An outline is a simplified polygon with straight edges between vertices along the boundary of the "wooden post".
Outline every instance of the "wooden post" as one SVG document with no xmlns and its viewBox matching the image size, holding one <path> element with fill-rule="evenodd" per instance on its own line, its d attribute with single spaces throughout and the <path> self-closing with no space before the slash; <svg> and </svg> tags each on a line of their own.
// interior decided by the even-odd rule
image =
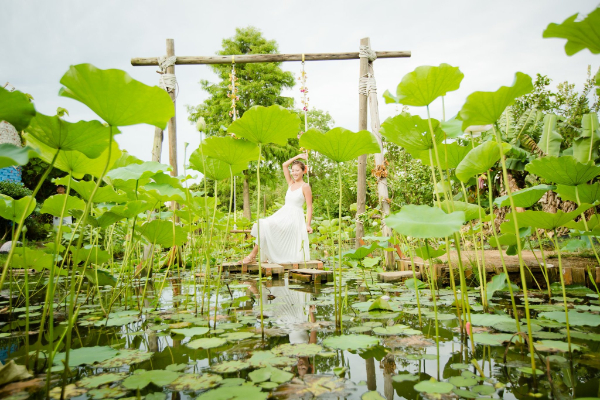
<svg viewBox="0 0 600 400">
<path fill-rule="evenodd" d="M 391 236 L 391 229 L 385 225 L 384 218 L 390 214 L 390 205 L 388 201 L 389 195 L 387 181 L 387 168 L 385 164 L 384 150 L 380 130 L 380 123 L 378 109 L 377 93 L 374 87 L 371 91 L 367 85 L 368 97 L 368 104 L 370 112 L 371 126 L 371 131 L 377 140 L 380 148 L 381 152 L 374 155 L 375 161 L 375 169 L 377 181 L 378 199 L 381 206 L 381 226 L 383 236 Z M 391 270 L 395 269 L 394 260 L 394 253 L 386 250 L 385 254 L 387 270 Z M 368 65 L 369 75 L 374 81 L 374 73 L 373 62 L 369 61 Z"/>
<path fill-rule="evenodd" d="M 155 127 L 154 142 L 153 141 L 152 153 L 152 161 L 159 162 L 161 161 L 161 157 L 163 140 L 163 130 L 157 127 Z"/>
<path fill-rule="evenodd" d="M 366 212 L 366 170 L 367 154 L 359 156 L 358 161 L 357 186 L 357 212 L 355 248 L 359 248 L 361 245 L 361 240 L 364 235 L 364 227 L 362 221 L 359 220 L 360 216 Z M 367 129 L 367 118 L 368 96 L 359 93 L 359 116 L 358 127 L 359 131 Z M 360 62 L 359 79 L 368 74 L 368 59 L 365 57 L 361 57 Z M 361 46 L 370 46 L 370 38 L 363 38 L 359 41 Z"/>
<path fill-rule="evenodd" d="M 177 159 L 177 148 L 176 125 L 176 113 L 170 120 L 168 125 L 169 147 L 169 162 L 172 168 L 171 176 L 178 176 Z M 167 39 L 166 42 L 167 58 L 175 55 L 174 43 L 174 39 Z M 169 94 L 174 104 L 174 108 L 176 108 L 176 96 L 175 89 L 169 91 Z M 175 69 L 174 65 L 167 68 L 167 74 L 175 74 Z"/>
</svg>

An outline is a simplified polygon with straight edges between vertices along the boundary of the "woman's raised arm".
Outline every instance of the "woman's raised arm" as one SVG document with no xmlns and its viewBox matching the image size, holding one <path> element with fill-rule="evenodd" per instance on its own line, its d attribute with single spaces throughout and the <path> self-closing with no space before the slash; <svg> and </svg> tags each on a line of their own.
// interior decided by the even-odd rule
<svg viewBox="0 0 600 400">
<path fill-rule="evenodd" d="M 290 185 L 293 183 L 293 179 L 291 177 L 289 170 L 289 165 L 293 163 L 295 160 L 300 158 L 302 159 L 306 159 L 309 157 L 305 154 L 300 154 L 284 162 L 282 165 L 283 172 L 287 183 Z"/>
</svg>

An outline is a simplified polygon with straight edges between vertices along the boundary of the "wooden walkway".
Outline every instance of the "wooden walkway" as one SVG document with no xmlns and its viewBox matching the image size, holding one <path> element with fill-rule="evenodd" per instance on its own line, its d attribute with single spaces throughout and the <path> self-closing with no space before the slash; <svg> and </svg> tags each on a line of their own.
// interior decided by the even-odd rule
<svg viewBox="0 0 600 400">
<path fill-rule="evenodd" d="M 266 265 L 272 266 L 275 265 L 282 267 L 284 270 L 284 272 L 289 270 L 302 268 L 311 269 L 316 269 L 323 270 L 323 262 L 319 260 L 310 260 L 303 263 L 284 263 L 274 264 L 262 263 L 263 267 Z M 256 262 L 251 263 L 247 264 L 242 264 L 243 263 L 239 262 L 234 263 L 223 263 L 223 271 L 236 272 L 246 273 L 251 272 L 258 273 L 258 263 Z"/>
</svg>

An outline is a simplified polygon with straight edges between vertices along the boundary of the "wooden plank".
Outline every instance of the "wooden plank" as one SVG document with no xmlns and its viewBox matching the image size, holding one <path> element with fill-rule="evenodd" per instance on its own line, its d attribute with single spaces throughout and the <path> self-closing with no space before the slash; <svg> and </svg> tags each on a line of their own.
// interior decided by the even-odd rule
<svg viewBox="0 0 600 400">
<path fill-rule="evenodd" d="M 290 273 L 299 273 L 309 275 L 332 275 L 333 273 L 332 271 L 328 271 L 315 269 L 295 269 L 290 271 L 292 272 Z"/>
<path fill-rule="evenodd" d="M 572 268 L 572 279 L 574 284 L 578 284 L 585 285 L 586 283 L 586 277 L 587 273 L 585 269 L 583 268 Z"/>
<path fill-rule="evenodd" d="M 596 267 L 595 270 L 595 283 L 598 284 L 600 283 L 600 267 Z"/>
<path fill-rule="evenodd" d="M 290 62 L 302 62 L 303 53 L 298 53 L 294 54 L 271 54 L 233 55 L 225 55 L 203 56 L 177 56 L 176 65 L 192 65 L 215 64 L 230 64 L 234 61 L 239 64 L 246 63 Z M 304 54 L 304 61 L 321 61 L 350 60 L 359 59 L 359 52 L 338 52 L 334 53 L 308 53 Z M 411 51 L 376 51 L 377 58 L 407 58 L 411 57 Z M 158 66 L 157 57 L 136 57 L 131 59 L 131 66 Z"/>
<path fill-rule="evenodd" d="M 405 280 L 413 277 L 413 271 L 391 271 L 389 272 L 382 272 L 378 273 L 378 280 L 388 283 L 389 282 L 401 282 Z M 416 273 L 416 277 L 419 279 L 422 275 L 420 273 Z"/>
<path fill-rule="evenodd" d="M 310 281 L 311 283 L 312 277 L 309 275 L 301 274 L 297 274 L 292 272 L 290 274 L 291 279 L 309 283 Z"/>
</svg>

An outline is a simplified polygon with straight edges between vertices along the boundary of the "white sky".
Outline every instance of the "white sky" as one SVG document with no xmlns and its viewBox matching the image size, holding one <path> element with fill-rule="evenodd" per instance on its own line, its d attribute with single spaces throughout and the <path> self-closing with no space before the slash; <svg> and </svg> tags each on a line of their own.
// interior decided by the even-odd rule
<svg viewBox="0 0 600 400">
<path fill-rule="evenodd" d="M 565 40 L 542 38 L 542 33 L 549 22 L 560 22 L 578 12 L 586 15 L 598 5 L 598 0 L 410 1 L 403 0 L 360 2 L 352 0 L 340 1 L 180 1 L 128 0 L 14 1 L 0 0 L 0 85 L 9 82 L 20 90 L 34 95 L 36 108 L 43 113 L 53 115 L 59 106 L 69 109 L 71 121 L 96 118 L 91 111 L 78 102 L 58 96 L 59 80 L 70 65 L 87 62 L 101 68 L 120 68 L 146 84 L 155 85 L 158 80 L 157 67 L 131 67 L 130 58 L 165 55 L 165 38 L 174 38 L 176 55 L 212 55 L 219 50 L 222 38 L 234 36 L 235 28 L 251 25 L 260 29 L 266 38 L 277 40 L 281 53 L 300 53 L 358 51 L 360 38 L 369 36 L 374 50 L 411 50 L 411 59 L 381 59 L 374 62 L 378 87 L 381 121 L 397 112 L 396 106 L 384 104 L 381 95 L 387 88 L 393 93 L 402 76 L 420 65 L 438 65 L 443 62 L 459 67 L 465 76 L 459 90 L 446 97 L 446 117 L 450 118 L 460 109 L 467 95 L 476 90 L 495 90 L 502 85 L 511 85 L 517 70 L 535 77 L 536 72 L 547 75 L 554 80 L 552 85 L 567 80 L 581 88 L 589 64 L 595 73 L 600 64 L 600 58 L 585 50 L 569 58 L 563 51 Z M 309 62 L 307 66 L 310 105 L 330 112 L 337 125 L 353 130 L 357 128 L 359 60 Z M 188 154 L 196 148 L 200 140 L 199 134 L 187 120 L 185 105 L 196 105 L 207 97 L 198 84 L 199 79 L 217 80 L 207 66 L 176 66 L 176 72 L 180 89 L 177 102 L 179 170 L 182 174 L 183 142 L 190 142 Z M 116 137 L 121 148 L 144 160 L 150 160 L 154 128 L 146 125 L 122 128 L 123 134 Z M 282 68 L 298 75 L 301 63 L 283 63 Z M 441 119 L 441 105 L 438 100 L 432 107 L 433 117 Z M 165 136 L 162 161 L 168 164 L 168 148 Z M 284 95 L 300 98 L 299 85 Z M 424 111 L 412 108 L 412 114 Z"/>
</svg>

